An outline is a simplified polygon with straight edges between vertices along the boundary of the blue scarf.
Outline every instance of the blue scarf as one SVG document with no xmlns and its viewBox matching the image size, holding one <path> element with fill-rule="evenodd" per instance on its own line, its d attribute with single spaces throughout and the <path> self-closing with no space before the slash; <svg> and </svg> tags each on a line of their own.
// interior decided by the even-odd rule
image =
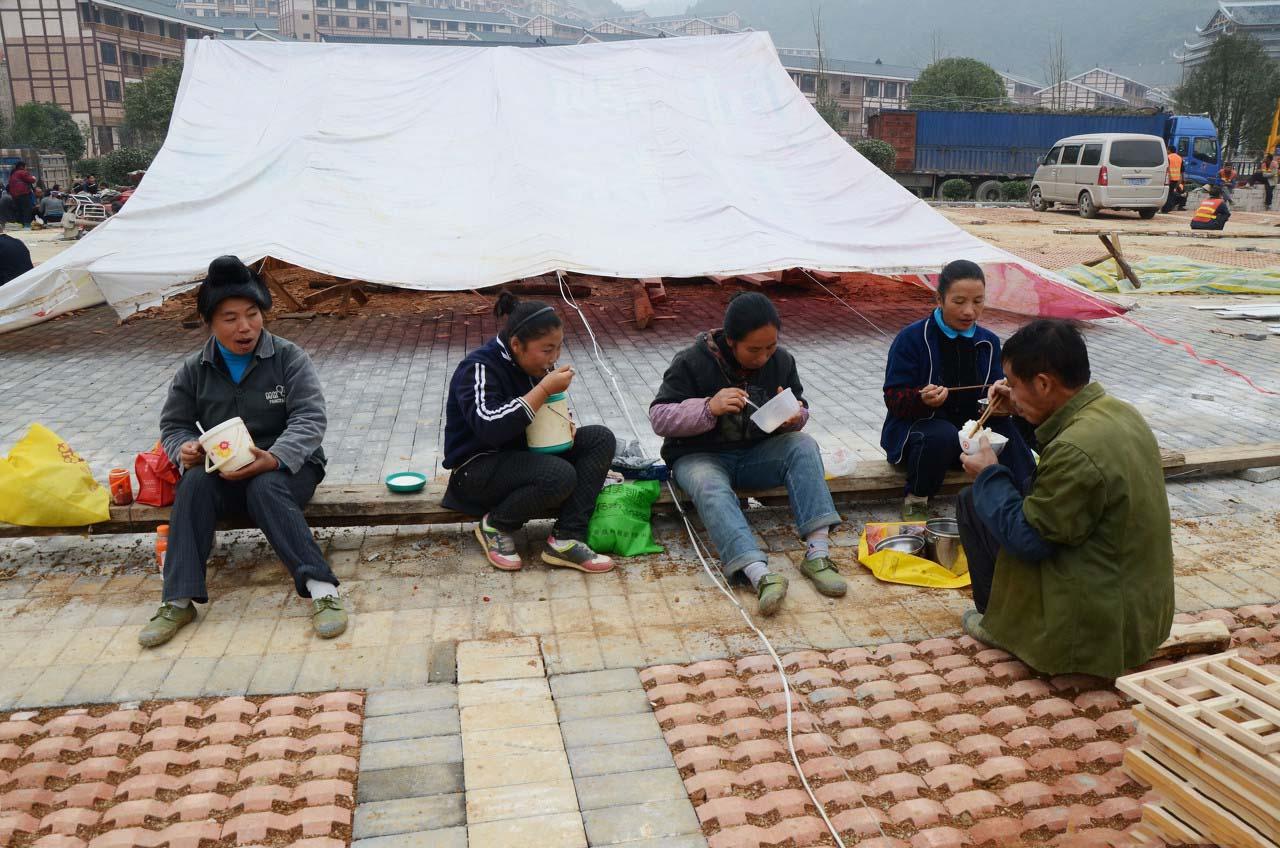
<svg viewBox="0 0 1280 848">
<path fill-rule="evenodd" d="M 215 340 L 218 349 L 228 369 L 230 375 L 234 383 L 239 384 L 244 374 L 253 358 L 254 354 L 252 353 L 242 355 L 233 353 Z"/>
<path fill-rule="evenodd" d="M 958 331 L 947 325 L 943 318 L 941 307 L 936 307 L 933 313 L 934 320 L 941 332 L 947 337 L 954 340 L 958 337 L 972 338 L 975 334 L 977 327 L 976 322 L 963 332 Z"/>
</svg>

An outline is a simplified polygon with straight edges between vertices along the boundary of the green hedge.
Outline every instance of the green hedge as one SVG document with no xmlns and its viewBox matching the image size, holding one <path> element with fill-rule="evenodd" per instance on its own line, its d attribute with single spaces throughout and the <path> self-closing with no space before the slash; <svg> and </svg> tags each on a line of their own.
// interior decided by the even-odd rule
<svg viewBox="0 0 1280 848">
<path fill-rule="evenodd" d="M 852 142 L 852 147 L 866 159 L 886 173 L 893 173 L 896 158 L 896 152 L 892 145 L 882 140 L 876 139 L 862 139 Z"/>
<path fill-rule="evenodd" d="M 956 178 L 943 182 L 941 186 L 941 194 L 944 199 L 956 201 L 968 199 L 971 196 L 972 188 L 967 180 Z"/>
<path fill-rule="evenodd" d="M 1009 201 L 1019 201 L 1026 200 L 1028 196 L 1029 188 L 1028 184 L 1024 181 L 1018 181 L 1008 181 L 1001 184 L 1001 195 L 1004 200 Z"/>
</svg>

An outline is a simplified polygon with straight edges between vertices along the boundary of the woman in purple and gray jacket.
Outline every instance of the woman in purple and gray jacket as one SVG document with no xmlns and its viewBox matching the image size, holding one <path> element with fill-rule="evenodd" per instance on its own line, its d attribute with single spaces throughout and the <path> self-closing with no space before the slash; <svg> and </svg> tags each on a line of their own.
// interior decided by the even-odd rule
<svg viewBox="0 0 1280 848">
<path fill-rule="evenodd" d="M 761 550 L 741 509 L 735 488 L 758 489 L 786 486 L 799 535 L 806 541 L 807 551 L 800 570 L 824 596 L 843 597 L 847 587 L 829 557 L 828 536 L 830 527 L 841 522 L 825 481 L 820 450 L 815 440 L 801 431 L 810 417 L 794 358 L 777 344 L 781 321 L 772 303 L 762 294 L 742 291 L 729 301 L 723 327 L 700 334 L 694 344 L 675 356 L 650 407 L 649 418 L 656 434 L 664 437 L 662 455 L 679 485 L 693 501 L 717 549 L 726 578 L 743 577 L 756 591 L 762 616 L 777 612 L 787 592 L 787 577 L 769 571 L 767 555 Z M 802 404 L 798 414 L 768 434 L 751 422 L 749 404 L 758 407 L 788 387 Z"/>
</svg>

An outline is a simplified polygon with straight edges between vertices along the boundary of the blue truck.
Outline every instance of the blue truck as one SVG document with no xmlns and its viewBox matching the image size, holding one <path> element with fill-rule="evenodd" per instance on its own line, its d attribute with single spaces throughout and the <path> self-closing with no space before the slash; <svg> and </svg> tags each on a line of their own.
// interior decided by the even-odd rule
<svg viewBox="0 0 1280 848">
<path fill-rule="evenodd" d="M 957 178 L 970 182 L 975 199 L 987 201 L 1001 200 L 1000 181 L 1031 178 L 1042 158 L 1058 140 L 1075 135 L 1109 132 L 1157 135 L 1173 146 L 1184 158 L 1184 180 L 1189 183 L 1218 184 L 1221 161 L 1216 129 L 1209 117 L 1156 113 L 1117 115 L 1074 112 L 974 112 L 919 110 L 883 110 L 869 117 L 869 136 L 891 143 L 897 153 L 893 177 L 921 197 L 937 197 L 941 182 Z"/>
</svg>

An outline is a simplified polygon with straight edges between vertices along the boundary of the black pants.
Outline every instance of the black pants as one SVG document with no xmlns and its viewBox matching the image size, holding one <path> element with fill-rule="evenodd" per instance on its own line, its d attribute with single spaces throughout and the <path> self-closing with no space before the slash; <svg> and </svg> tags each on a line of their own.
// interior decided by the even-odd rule
<svg viewBox="0 0 1280 848">
<path fill-rule="evenodd" d="M 1167 213 L 1171 211 L 1176 207 L 1180 210 L 1186 210 L 1187 198 L 1184 185 L 1180 183 L 1170 183 L 1166 202 L 1162 208 L 1162 212 Z"/>
<path fill-rule="evenodd" d="M 615 436 L 609 429 L 598 424 L 578 428 L 572 449 L 562 454 L 545 454 L 526 451 L 504 451 L 475 458 L 454 473 L 450 484 L 461 498 L 489 510 L 487 519 L 492 527 L 510 534 L 532 519 L 559 509 L 553 534 L 558 538 L 586 541 L 588 523 L 614 456 Z"/>
<path fill-rule="evenodd" d="M 957 511 L 960 539 L 968 565 L 975 608 L 984 614 L 989 600 L 997 560 L 1000 550 L 999 543 L 976 512 L 973 500 L 973 489 L 969 486 L 958 495 Z"/>
<path fill-rule="evenodd" d="M 1260 184 L 1264 186 L 1265 198 L 1265 207 L 1269 209 L 1273 199 L 1274 187 L 1270 180 L 1259 173 L 1251 174 L 1250 185 Z"/>
<path fill-rule="evenodd" d="M 960 467 L 959 427 L 945 419 L 936 418 L 917 421 L 912 426 L 904 447 L 901 465 L 905 467 L 907 475 L 906 493 L 920 497 L 931 497 L 941 490 L 948 470 Z M 998 458 L 1000 463 L 1011 469 L 1020 485 L 1034 472 L 1034 463 L 1030 450 L 1012 416 L 990 417 L 987 425 L 992 431 L 1010 439 Z"/>
<path fill-rule="evenodd" d="M 306 581 L 310 579 L 338 585 L 338 580 L 325 560 L 302 513 L 301 507 L 309 501 L 324 475 L 323 467 L 308 461 L 296 474 L 281 470 L 264 473 L 246 481 L 230 482 L 200 466 L 186 470 L 178 485 L 171 513 L 169 539 L 164 571 L 163 600 L 170 601 L 189 598 L 200 603 L 207 602 L 206 565 L 214 543 L 216 520 L 228 515 L 247 513 L 261 530 L 293 578 L 297 594 L 309 598 Z"/>
</svg>

